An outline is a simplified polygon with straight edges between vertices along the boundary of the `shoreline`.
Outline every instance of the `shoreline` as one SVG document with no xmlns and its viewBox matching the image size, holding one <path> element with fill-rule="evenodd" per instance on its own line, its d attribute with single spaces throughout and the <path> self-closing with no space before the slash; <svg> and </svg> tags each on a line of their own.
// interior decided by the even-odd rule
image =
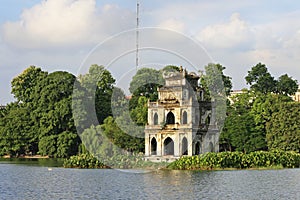
<svg viewBox="0 0 300 200">
<path fill-rule="evenodd" d="M 20 156 L 16 157 L 8 155 L 3 155 L 5 156 L 1 156 L 0 158 L 8 158 L 6 159 L 15 158 L 20 158 L 24 159 L 22 158 L 29 159 L 40 159 L 51 158 L 48 156 L 44 156 L 38 155 L 28 156 L 30 155 Z"/>
<path fill-rule="evenodd" d="M 206 167 L 202 168 L 186 169 L 172 169 L 165 166 L 166 167 L 150 167 L 148 166 L 144 168 L 143 167 L 131 168 L 123 168 L 105 167 L 101 168 L 97 167 L 92 168 L 82 167 L 65 167 L 62 165 L 63 166 L 58 166 L 63 168 L 78 169 L 93 169 L 97 170 L 102 169 L 121 170 L 138 170 L 157 171 L 197 171 L 201 172 L 214 171 L 230 171 L 249 170 L 275 170 L 294 169 L 299 169 L 299 167 L 289 168 L 290 167 L 276 166 L 261 167 L 241 168 L 212 168 Z M 42 159 L 52 159 L 47 156 L 25 156 L 23 157 L 10 157 L 13 159 L 24 159 L 22 158 L 29 159 L 37 159 L 41 158 Z M 0 157 L 0 158 L 9 159 L 9 158 Z"/>
</svg>

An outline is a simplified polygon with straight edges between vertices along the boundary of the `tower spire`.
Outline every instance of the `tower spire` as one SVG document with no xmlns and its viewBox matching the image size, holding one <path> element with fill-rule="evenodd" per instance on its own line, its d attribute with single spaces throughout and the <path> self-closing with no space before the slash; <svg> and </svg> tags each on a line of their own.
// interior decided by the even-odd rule
<svg viewBox="0 0 300 200">
<path fill-rule="evenodd" d="M 137 0 L 136 3 L 136 72 L 139 65 L 139 0 Z"/>
</svg>

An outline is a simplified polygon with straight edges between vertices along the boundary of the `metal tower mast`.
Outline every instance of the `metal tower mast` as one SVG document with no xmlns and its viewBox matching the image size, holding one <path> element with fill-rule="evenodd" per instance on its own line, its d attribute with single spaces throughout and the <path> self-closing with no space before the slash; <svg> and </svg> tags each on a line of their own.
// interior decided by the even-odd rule
<svg viewBox="0 0 300 200">
<path fill-rule="evenodd" d="M 139 1 L 137 0 L 136 9 L 136 72 L 139 65 Z"/>
</svg>

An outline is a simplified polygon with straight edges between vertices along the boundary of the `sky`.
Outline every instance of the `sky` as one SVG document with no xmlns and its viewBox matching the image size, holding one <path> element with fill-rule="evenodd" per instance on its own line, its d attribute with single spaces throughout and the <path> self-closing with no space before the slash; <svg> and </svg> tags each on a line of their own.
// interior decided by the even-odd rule
<svg viewBox="0 0 300 200">
<path fill-rule="evenodd" d="M 200 0 L 139 0 L 140 8 L 140 40 L 139 67 L 145 67 L 154 66 L 158 68 L 171 64 L 201 71 L 206 63 L 211 62 L 219 63 L 226 67 L 224 73 L 232 78 L 233 89 L 239 89 L 247 87 L 244 78 L 252 67 L 260 62 L 265 64 L 272 75 L 276 78 L 283 74 L 287 74 L 300 82 L 300 2 L 293 0 L 282 1 L 278 0 L 227 1 L 221 0 L 208 1 Z M 14 101 L 11 91 L 11 80 L 28 67 L 32 65 L 40 67 L 45 71 L 51 72 L 59 70 L 67 71 L 76 75 L 86 72 L 90 64 L 97 64 L 106 66 L 117 79 L 117 84 L 124 86 L 135 72 L 135 54 L 136 0 L 5 0 L 1 0 L 0 11 L 0 104 L 4 104 Z"/>
</svg>

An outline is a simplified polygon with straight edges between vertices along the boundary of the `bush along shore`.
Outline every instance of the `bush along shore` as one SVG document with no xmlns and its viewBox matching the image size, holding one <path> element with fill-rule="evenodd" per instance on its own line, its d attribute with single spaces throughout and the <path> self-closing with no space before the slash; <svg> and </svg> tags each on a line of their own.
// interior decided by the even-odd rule
<svg viewBox="0 0 300 200">
<path fill-rule="evenodd" d="M 105 169 L 109 168 L 128 169 L 153 169 L 164 168 L 169 164 L 164 162 L 160 163 L 155 163 L 147 161 L 144 161 L 143 157 L 145 156 L 139 154 L 137 155 L 117 155 L 110 157 L 99 159 L 90 154 L 81 154 L 79 155 L 72 156 L 69 158 L 64 160 L 64 162 L 63 166 L 66 168 L 94 168 Z"/>
<path fill-rule="evenodd" d="M 231 152 L 209 153 L 193 156 L 185 156 L 171 163 L 155 163 L 148 161 L 144 161 L 143 155 L 122 155 L 114 156 L 100 160 L 90 154 L 84 154 L 76 155 L 64 160 L 63 166 L 66 168 L 98 168 L 102 169 L 105 168 L 134 169 L 160 169 L 183 170 L 209 170 L 232 169 L 254 169 L 258 168 L 267 169 L 296 168 L 300 168 L 300 154 L 292 151 L 258 151 L 247 153 L 237 152 Z"/>
<path fill-rule="evenodd" d="M 183 170 L 213 170 L 234 168 L 237 169 L 265 168 L 269 169 L 287 168 L 300 168 L 300 154 L 295 152 L 287 151 L 256 151 L 248 153 L 236 152 L 231 152 L 209 153 L 203 154 L 195 156 L 183 157 L 177 160 L 172 163 L 167 167 L 168 169 Z"/>
</svg>

